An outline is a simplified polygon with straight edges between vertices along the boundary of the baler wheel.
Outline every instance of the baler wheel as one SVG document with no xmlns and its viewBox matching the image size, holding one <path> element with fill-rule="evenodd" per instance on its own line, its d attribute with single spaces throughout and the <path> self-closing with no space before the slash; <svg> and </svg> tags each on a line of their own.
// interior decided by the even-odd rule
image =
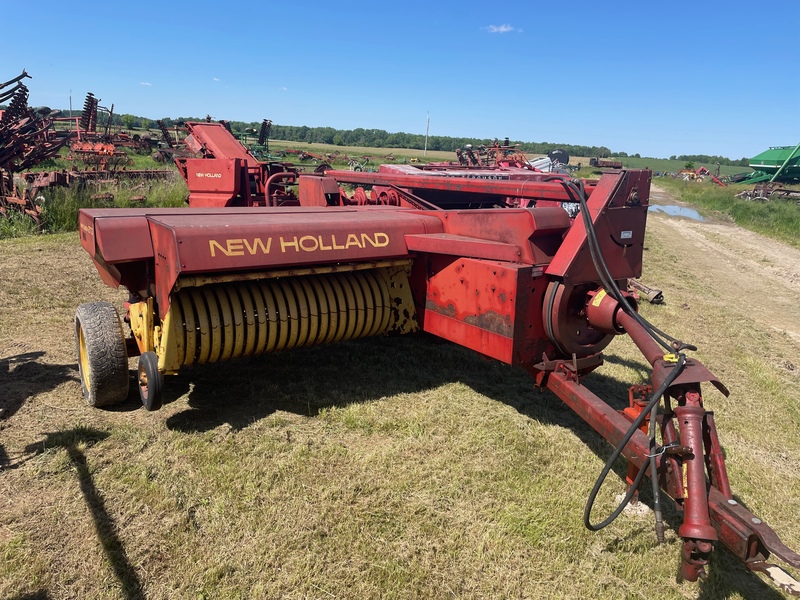
<svg viewBox="0 0 800 600">
<path fill-rule="evenodd" d="M 127 350 L 121 323 L 116 309 L 109 302 L 94 302 L 80 305 L 77 309 L 74 320 L 79 369 L 83 393 L 88 405 L 95 407 L 107 406 L 117 404 L 125 400 L 128 394 L 129 380 Z"/>
<path fill-rule="evenodd" d="M 158 358 L 155 352 L 150 351 L 142 354 L 139 359 L 137 379 L 141 400 L 144 407 L 149 411 L 154 411 L 160 409 L 163 404 L 163 376 L 158 369 Z"/>
</svg>

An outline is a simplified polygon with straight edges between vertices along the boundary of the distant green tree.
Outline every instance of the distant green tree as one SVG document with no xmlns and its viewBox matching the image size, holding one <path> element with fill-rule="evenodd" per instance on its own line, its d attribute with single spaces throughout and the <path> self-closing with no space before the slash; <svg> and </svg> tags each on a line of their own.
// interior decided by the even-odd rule
<svg viewBox="0 0 800 600">
<path fill-rule="evenodd" d="M 684 164 L 684 169 L 690 170 L 694 170 L 694 162 L 690 161 Z"/>
<path fill-rule="evenodd" d="M 136 116 L 129 114 L 123 114 L 120 118 L 123 125 L 126 129 L 132 129 L 136 120 Z"/>
<path fill-rule="evenodd" d="M 144 130 L 149 130 L 151 124 L 151 120 L 145 117 L 141 118 L 141 128 Z"/>
</svg>

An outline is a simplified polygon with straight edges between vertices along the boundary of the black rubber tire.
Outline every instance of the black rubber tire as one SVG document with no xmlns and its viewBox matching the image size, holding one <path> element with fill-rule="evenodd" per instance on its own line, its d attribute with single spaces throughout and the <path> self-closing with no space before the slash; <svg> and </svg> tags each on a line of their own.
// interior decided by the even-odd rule
<svg viewBox="0 0 800 600">
<path fill-rule="evenodd" d="M 84 397 L 90 406 L 97 407 L 113 405 L 122 402 L 127 398 L 129 386 L 128 360 L 126 344 L 119 315 L 113 305 L 107 302 L 94 302 L 80 305 L 76 311 L 74 321 L 79 373 Z"/>
<path fill-rule="evenodd" d="M 149 411 L 154 411 L 160 409 L 163 404 L 163 376 L 158 369 L 158 358 L 155 352 L 149 351 L 142 354 L 139 359 L 137 377 L 137 382 L 139 389 L 140 396 L 143 406 Z"/>
</svg>

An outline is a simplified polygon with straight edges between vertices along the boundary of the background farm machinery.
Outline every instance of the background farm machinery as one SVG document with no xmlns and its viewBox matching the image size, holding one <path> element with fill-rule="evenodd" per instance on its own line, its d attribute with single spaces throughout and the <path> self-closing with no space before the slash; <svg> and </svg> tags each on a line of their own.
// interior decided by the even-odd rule
<svg viewBox="0 0 800 600">
<path fill-rule="evenodd" d="M 263 162 L 255 158 L 233 135 L 224 123 L 204 122 L 187 122 L 186 127 L 188 134 L 182 142 L 191 154 L 187 156 L 178 156 L 174 159 L 179 171 L 186 181 L 190 194 L 188 199 L 190 206 L 278 206 L 298 203 L 293 189 L 300 171 L 291 164 L 277 161 Z"/>
<path fill-rule="evenodd" d="M 0 84 L 0 103 L 8 102 L 8 108 L 0 112 L 0 215 L 7 219 L 11 214 L 21 214 L 27 216 L 40 226 L 41 207 L 35 202 L 36 196 L 29 190 L 23 191 L 13 176 L 57 154 L 67 141 L 68 137 L 56 135 L 52 130 L 52 121 L 49 117 L 50 110 L 46 108 L 37 111 L 28 106 L 28 90 L 22 81 L 29 76 L 25 71 L 17 77 Z"/>
<path fill-rule="evenodd" d="M 347 171 L 301 174 L 288 170 L 270 170 L 218 145 L 212 123 L 192 130 L 193 143 L 210 158 L 182 161 L 191 192 L 189 209 L 94 209 L 80 211 L 80 239 L 107 285 L 125 287 L 131 295 L 123 318 L 132 332 L 125 336 L 115 307 L 102 301 L 79 306 L 75 324 L 81 381 L 87 402 L 98 407 L 124 401 L 129 388 L 128 355 L 140 355 L 136 379 L 141 401 L 150 410 L 161 407 L 164 376 L 192 366 L 371 336 L 427 332 L 508 364 L 526 368 L 538 387 L 549 389 L 616 447 L 586 507 L 585 524 L 593 530 L 605 526 L 634 495 L 645 473 L 652 479 L 657 519 L 663 494 L 672 498 L 684 519 L 677 532 L 683 539 L 680 573 L 687 580 L 702 578 L 714 546 L 724 546 L 752 570 L 763 572 L 789 592 L 800 595 L 800 584 L 768 560 L 771 555 L 800 568 L 800 556 L 784 546 L 771 528 L 734 500 L 712 414 L 705 409 L 703 391 L 710 386 L 727 395 L 724 385 L 686 351 L 694 348 L 655 329 L 638 315 L 636 301 L 620 287 L 640 275 L 651 172 L 619 170 L 590 183 L 560 175 L 489 170 L 495 178 L 470 178 L 441 171 L 361 173 Z M 603 365 L 603 351 L 616 335 L 628 334 L 652 367 L 651 386 L 633 386 L 629 408 L 617 410 L 586 387 L 583 377 Z M 618 511 L 600 524 L 591 522 L 591 504 L 603 478 L 620 454 L 628 460 L 633 481 Z M 290 197 L 283 185 L 270 187 L 269 182 L 297 181 L 297 194 Z M 352 196 L 342 188 L 354 185 L 373 188 Z M 563 203 L 580 206 L 574 217 L 561 207 Z M 664 532 L 659 518 L 655 531 Z"/>
<path fill-rule="evenodd" d="M 33 220 L 39 229 L 42 224 L 41 194 L 48 188 L 93 185 L 116 185 L 122 180 L 146 180 L 159 179 L 173 175 L 175 170 L 127 169 L 131 162 L 127 153 L 119 148 L 126 147 L 141 151 L 150 145 L 148 141 L 134 138 L 123 132 L 111 133 L 109 128 L 113 107 L 109 109 L 104 130 L 98 131 L 98 101 L 91 93 L 87 95 L 82 115 L 78 117 L 56 117 L 57 112 L 45 107 L 35 109 L 28 107 L 28 90 L 23 81 L 28 75 L 24 72 L 19 76 L 0 85 L 0 103 L 8 103 L 8 108 L 0 113 L 0 215 L 7 218 L 14 214 L 21 214 Z M 29 170 L 49 159 L 58 158 L 74 162 L 72 169 L 33 172 Z M 111 192 L 95 195 L 104 199 L 114 199 Z M 59 155 L 64 147 L 70 148 L 66 156 Z"/>
<path fill-rule="evenodd" d="M 539 171 L 554 172 L 567 172 L 567 166 L 569 162 L 569 154 L 561 149 L 556 149 L 550 152 L 547 156 L 529 160 L 518 144 L 511 144 L 507 136 L 502 143 L 496 139 L 492 145 L 480 145 L 476 147 L 468 144 L 461 148 L 456 148 L 457 163 L 463 167 L 512 167 L 534 169 Z"/>
<path fill-rule="evenodd" d="M 602 169 L 604 168 L 609 169 L 622 169 L 623 165 L 621 161 L 596 157 L 591 157 L 589 162 L 589 166 Z"/>
<path fill-rule="evenodd" d="M 738 193 L 736 197 L 762 202 L 777 200 L 786 200 L 797 201 L 800 196 L 800 189 L 796 188 L 800 181 L 800 144 L 793 146 L 784 146 L 772 147 L 750 159 L 749 166 L 754 170 L 750 173 L 742 173 L 728 178 L 733 182 L 744 184 L 755 184 L 752 188 Z"/>
<path fill-rule="evenodd" d="M 83 170 L 115 170 L 132 164 L 127 152 L 129 150 L 139 154 L 149 154 L 157 142 L 150 137 L 149 133 L 131 135 L 123 130 L 112 131 L 114 105 L 108 108 L 99 105 L 100 100 L 90 92 L 86 96 L 81 116 L 57 117 L 52 120 L 62 135 L 67 135 L 69 139 L 69 153 L 65 159 L 74 161 Z"/>
<path fill-rule="evenodd" d="M 31 188 L 38 193 L 49 187 L 65 187 L 93 185 L 99 188 L 119 185 L 121 181 L 162 179 L 173 175 L 174 171 L 167 169 L 129 169 L 134 164 L 128 151 L 138 154 L 149 154 L 157 143 L 148 133 L 131 135 L 123 130 L 112 131 L 114 104 L 107 108 L 99 105 L 100 100 L 90 92 L 86 96 L 81 116 L 54 118 L 54 124 L 62 129 L 66 123 L 67 127 L 59 132 L 63 135 L 67 135 L 69 152 L 62 159 L 73 162 L 73 167 L 68 170 L 26 174 L 25 178 Z M 98 193 L 94 198 L 113 199 L 113 192 Z"/>
<path fill-rule="evenodd" d="M 750 159 L 749 165 L 754 171 L 740 183 L 750 184 L 763 183 L 797 183 L 800 179 L 800 144 L 793 146 L 780 146 L 772 147 Z"/>
<path fill-rule="evenodd" d="M 788 188 L 785 184 L 777 182 L 774 183 L 766 182 L 756 184 L 753 188 L 740 192 L 735 196 L 748 200 L 763 202 L 774 200 L 794 200 L 800 205 L 800 190 L 795 188 Z"/>
<path fill-rule="evenodd" d="M 511 145 L 509 138 L 505 138 L 502 143 L 496 140 L 490 146 L 480 145 L 475 147 L 469 143 L 462 148 L 456 148 L 456 155 L 459 163 L 463 166 L 483 167 L 490 166 L 494 166 L 502 162 L 514 162 L 525 163 L 527 160 L 523 152 L 520 150 L 518 145 Z"/>
<path fill-rule="evenodd" d="M 332 198 L 331 202 L 347 205 L 377 205 L 404 206 L 424 209 L 432 207 L 452 208 L 554 206 L 566 208 L 576 214 L 577 202 L 568 203 L 566 198 L 559 195 L 560 203 L 539 196 L 541 188 L 537 184 L 555 176 L 564 178 L 568 175 L 541 172 L 527 163 L 523 165 L 502 163 L 488 166 L 466 166 L 453 163 L 432 163 L 428 165 L 381 164 L 376 172 L 357 170 L 334 170 L 324 163 L 315 167 L 315 173 L 325 173 L 325 193 Z M 191 157 L 176 157 L 175 162 L 189 189 L 188 204 L 192 207 L 287 206 L 301 205 L 299 197 L 305 194 L 303 187 L 312 181 L 300 178 L 300 167 L 292 163 L 275 161 L 261 162 L 231 133 L 224 123 L 202 122 L 189 122 L 184 125 L 189 135 L 182 142 L 191 153 Z M 585 182 L 588 189 L 592 190 L 595 182 Z"/>
</svg>

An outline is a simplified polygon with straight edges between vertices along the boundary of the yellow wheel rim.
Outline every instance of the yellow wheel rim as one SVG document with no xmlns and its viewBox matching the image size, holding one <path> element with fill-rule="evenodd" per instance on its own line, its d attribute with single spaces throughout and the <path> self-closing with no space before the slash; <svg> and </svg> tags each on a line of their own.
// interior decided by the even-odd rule
<svg viewBox="0 0 800 600">
<path fill-rule="evenodd" d="M 83 328 L 79 325 L 78 329 L 79 345 L 79 356 L 81 376 L 83 380 L 84 386 L 87 390 L 91 388 L 91 376 L 87 349 Z"/>
</svg>

